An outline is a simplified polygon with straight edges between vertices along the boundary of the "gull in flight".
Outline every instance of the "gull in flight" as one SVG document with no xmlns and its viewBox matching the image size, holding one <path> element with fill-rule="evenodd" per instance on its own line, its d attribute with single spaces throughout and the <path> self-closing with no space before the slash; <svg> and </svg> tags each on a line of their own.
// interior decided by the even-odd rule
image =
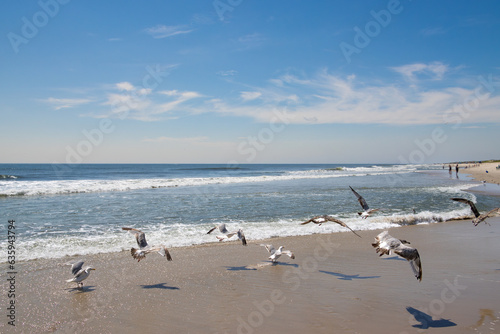
<svg viewBox="0 0 500 334">
<path fill-rule="evenodd" d="M 318 224 L 318 226 L 328 221 L 334 222 L 342 226 L 347 228 L 353 232 L 353 233 L 359 237 L 362 237 L 359 235 L 346 224 L 340 220 L 328 215 L 320 215 L 322 216 L 317 216 L 310 219 L 300 224 L 300 225 L 304 225 L 312 222 L 313 223 Z"/>
<path fill-rule="evenodd" d="M 408 241 L 395 238 L 388 234 L 388 231 L 384 231 L 375 237 L 375 241 L 372 245 L 380 255 L 379 256 L 385 255 L 389 255 L 390 253 L 394 253 L 400 256 L 410 262 L 411 267 L 417 280 L 422 281 L 422 270 L 420 258 L 418 251 L 416 249 L 406 245 L 410 243 Z"/>
<path fill-rule="evenodd" d="M 350 188 L 357 198 L 364 211 L 362 212 L 358 212 L 358 215 L 360 215 L 362 219 L 365 219 L 374 212 L 375 212 L 381 209 L 370 209 L 367 203 L 364 198 L 360 195 L 350 186 L 349 185 Z"/>
<path fill-rule="evenodd" d="M 79 261 L 66 263 L 66 265 L 71 265 L 71 271 L 74 276 L 73 278 L 66 280 L 66 282 L 76 282 L 78 285 L 78 289 L 82 289 L 83 287 L 83 280 L 85 280 L 90 274 L 91 270 L 95 270 L 95 269 L 89 266 L 82 268 L 84 261 Z"/>
<path fill-rule="evenodd" d="M 161 255 L 167 258 L 168 261 L 172 261 L 171 256 L 167 248 L 163 245 L 156 246 L 152 246 L 148 245 L 145 237 L 145 233 L 137 229 L 125 227 L 122 227 L 122 230 L 126 230 L 135 235 L 136 240 L 139 247 L 139 249 L 133 248 L 131 249 L 131 253 L 132 257 L 140 262 L 147 254 L 153 252 L 157 252 Z"/>
<path fill-rule="evenodd" d="M 473 212 L 475 217 L 472 221 L 475 227 L 476 226 L 483 221 L 487 224 L 490 225 L 484 220 L 491 215 L 496 211 L 498 212 L 496 213 L 500 213 L 500 208 L 495 208 L 483 214 L 480 214 L 474 203 L 472 201 L 462 198 L 451 198 L 451 200 L 452 200 L 468 204 Z"/>
<path fill-rule="evenodd" d="M 287 254 L 290 258 L 295 259 L 295 256 L 291 251 L 287 250 L 283 250 L 284 246 L 280 246 L 278 250 L 276 250 L 272 244 L 260 244 L 260 245 L 265 247 L 267 251 L 271 254 L 268 258 L 274 263 L 276 263 L 278 258 L 283 254 Z"/>
<path fill-rule="evenodd" d="M 221 233 L 225 235 L 223 236 L 216 236 L 216 238 L 220 241 L 224 241 L 222 240 L 228 239 L 236 235 L 238 236 L 238 239 L 242 241 L 242 245 L 246 246 L 247 244 L 245 236 L 242 229 L 237 230 L 239 231 L 233 232 L 229 232 L 226 227 L 226 223 L 222 223 L 217 225 L 208 231 L 207 234 L 209 234 L 218 228 Z"/>
</svg>

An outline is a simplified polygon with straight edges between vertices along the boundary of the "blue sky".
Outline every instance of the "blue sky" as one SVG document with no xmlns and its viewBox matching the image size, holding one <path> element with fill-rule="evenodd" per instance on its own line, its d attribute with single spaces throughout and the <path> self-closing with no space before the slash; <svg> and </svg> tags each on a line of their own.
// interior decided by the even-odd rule
<svg viewBox="0 0 500 334">
<path fill-rule="evenodd" d="M 296 1 L 219 0 L 213 1 L 97 1 L 42 0 L 4 2 L 0 15 L 1 39 L 0 116 L 0 162 L 123 163 L 422 163 L 500 158 L 500 4 L 495 1 Z"/>
</svg>

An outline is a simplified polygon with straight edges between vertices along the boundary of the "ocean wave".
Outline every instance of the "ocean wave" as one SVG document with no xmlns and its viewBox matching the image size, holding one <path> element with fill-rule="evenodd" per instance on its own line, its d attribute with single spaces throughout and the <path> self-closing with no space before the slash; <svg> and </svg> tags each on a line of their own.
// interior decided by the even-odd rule
<svg viewBox="0 0 500 334">
<path fill-rule="evenodd" d="M 18 179 L 18 177 L 14 175 L 12 175 L 0 174 L 0 179 Z"/>
<path fill-rule="evenodd" d="M 120 252 L 134 247 L 136 242 L 133 236 L 121 230 L 121 226 L 113 226 L 103 225 L 97 226 L 85 225 L 66 232 L 42 230 L 25 234 L 23 238 L 17 241 L 16 246 L 19 251 L 18 261 L 41 259 L 55 259 L 70 256 Z M 352 233 L 347 229 L 337 224 L 326 223 L 320 226 L 314 224 L 300 225 L 303 220 L 291 219 L 277 219 L 273 221 L 245 221 L 233 220 L 225 222 L 229 231 L 243 229 L 247 239 L 250 243 L 272 238 L 318 234 L 343 233 Z M 161 222 L 160 223 L 130 226 L 142 230 L 146 233 L 148 242 L 152 245 L 157 244 L 164 244 L 170 248 L 174 248 L 171 252 L 175 258 L 175 248 L 212 243 L 218 242 L 214 234 L 205 234 L 214 225 L 210 223 L 194 224 Z M 338 217 L 355 231 L 367 231 L 381 229 L 395 228 L 407 225 L 440 223 L 446 221 L 471 218 L 468 208 L 444 212 L 421 212 L 416 214 L 382 215 L 371 217 L 367 220 L 363 220 L 356 216 L 348 217 Z M 1 241 L 0 248 L 6 247 L 6 241 Z M 0 259 L 1 264 L 6 259 Z"/>
<path fill-rule="evenodd" d="M 295 171 L 287 172 L 279 175 L 273 174 L 266 174 L 258 176 L 237 176 L 185 178 L 164 178 L 142 179 L 97 180 L 63 180 L 41 181 L 0 181 L 0 196 L 18 196 L 51 195 L 83 193 L 123 191 L 172 187 L 199 186 L 207 185 L 224 184 L 252 183 L 308 179 L 329 178 L 389 174 L 395 172 L 391 169 L 385 168 L 373 168 L 366 172 L 366 167 L 359 170 L 352 170 L 346 173 L 342 172 L 321 170 Z M 397 173 L 406 173 L 409 169 L 398 169 Z"/>
</svg>

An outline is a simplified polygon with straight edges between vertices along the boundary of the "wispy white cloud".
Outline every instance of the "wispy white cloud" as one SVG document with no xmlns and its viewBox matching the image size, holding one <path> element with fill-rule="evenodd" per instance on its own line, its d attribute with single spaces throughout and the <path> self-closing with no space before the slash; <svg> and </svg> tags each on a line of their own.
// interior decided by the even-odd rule
<svg viewBox="0 0 500 334">
<path fill-rule="evenodd" d="M 128 82 L 123 82 L 115 84 L 115 89 L 121 92 L 117 93 L 112 92 L 107 94 L 106 101 L 101 104 L 111 107 L 111 111 L 96 115 L 93 117 L 117 117 L 123 119 L 133 119 L 143 121 L 153 121 L 164 118 L 175 118 L 179 116 L 175 112 L 181 112 L 183 109 L 181 105 L 192 99 L 202 97 L 202 95 L 193 91 L 183 91 L 173 90 L 153 92 L 151 89 L 135 87 Z"/>
<path fill-rule="evenodd" d="M 154 38 L 157 39 L 165 38 L 181 34 L 187 34 L 193 31 L 195 29 L 191 29 L 187 26 L 183 25 L 169 26 L 161 25 L 157 25 L 146 29 L 144 30 Z"/>
<path fill-rule="evenodd" d="M 120 90 L 128 91 L 132 91 L 136 88 L 129 82 L 121 82 L 116 84 L 116 88 L 118 88 Z"/>
<path fill-rule="evenodd" d="M 410 64 L 397 67 L 392 67 L 393 70 L 399 73 L 404 76 L 407 80 L 413 81 L 417 80 L 417 75 L 424 75 L 433 80 L 441 80 L 445 74 L 449 71 L 449 66 L 440 62 L 434 62 L 429 64 L 419 63 Z"/>
<path fill-rule="evenodd" d="M 252 118 L 260 122 L 269 122 L 276 121 L 276 114 L 281 108 L 286 111 L 286 122 L 297 124 L 388 124 L 392 125 L 443 124 L 460 117 L 462 123 L 500 122 L 500 96 L 487 96 L 487 89 L 483 88 L 481 92 L 482 100 L 477 99 L 477 89 L 452 86 L 430 89 L 416 89 L 410 85 L 397 86 L 391 83 L 384 84 L 378 80 L 371 83 L 353 76 L 345 77 L 335 76 L 324 71 L 312 78 L 305 79 L 286 75 L 275 80 L 279 83 L 274 91 L 273 87 L 263 87 L 255 91 L 266 92 L 267 96 L 258 96 L 261 103 L 256 105 L 254 100 L 248 99 L 247 103 L 239 103 L 213 99 L 209 102 L 214 112 Z M 438 77 L 446 71 L 446 66 L 412 66 L 401 68 L 401 72 L 411 75 L 417 71 L 428 70 Z M 269 98 L 274 93 L 280 96 L 296 96 L 294 103 L 281 104 Z M 478 105 L 469 106 L 471 100 Z"/>
<path fill-rule="evenodd" d="M 85 104 L 92 102 L 92 100 L 90 99 L 63 98 L 59 98 L 49 97 L 50 98 L 39 100 L 42 102 L 46 103 L 50 105 L 56 110 L 67 108 L 72 108 L 80 105 Z"/>
<path fill-rule="evenodd" d="M 258 99 L 263 94 L 260 92 L 255 92 L 257 91 L 252 92 L 248 92 L 244 91 L 246 92 L 241 92 L 240 95 L 243 100 L 246 101 Z"/>
</svg>

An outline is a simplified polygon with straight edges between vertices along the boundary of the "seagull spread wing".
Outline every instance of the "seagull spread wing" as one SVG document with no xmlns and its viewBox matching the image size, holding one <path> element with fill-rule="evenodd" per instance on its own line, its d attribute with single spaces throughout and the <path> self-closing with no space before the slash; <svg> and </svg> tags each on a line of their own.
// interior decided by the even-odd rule
<svg viewBox="0 0 500 334">
<path fill-rule="evenodd" d="M 499 212 L 500 208 L 495 208 L 485 213 L 478 216 L 473 222 L 477 225 L 495 212 Z"/>
<path fill-rule="evenodd" d="M 356 235 L 361 238 L 362 237 L 353 230 L 346 224 L 340 220 L 330 216 L 325 216 L 324 218 L 329 221 L 334 222 L 344 227 L 349 229 L 350 230 Z"/>
<path fill-rule="evenodd" d="M 77 275 L 78 273 L 82 268 L 84 261 L 78 260 L 80 261 L 73 262 L 69 262 L 65 264 L 70 265 L 71 265 L 71 271 L 73 275 Z"/>
<path fill-rule="evenodd" d="M 475 217 L 479 217 L 480 215 L 480 214 L 475 205 L 473 202 L 467 199 L 461 198 L 451 198 L 451 200 L 452 200 L 464 203 L 469 205 L 471 209 L 474 214 Z"/>
<path fill-rule="evenodd" d="M 420 281 L 422 280 L 422 270 L 420 258 L 418 251 L 415 249 L 401 244 L 399 248 L 395 249 L 394 250 L 395 253 L 409 261 L 411 267 L 416 278 Z"/>
<path fill-rule="evenodd" d="M 369 210 L 369 207 L 367 203 L 364 198 L 360 195 L 350 186 L 349 186 L 352 191 L 355 195 L 357 197 L 358 201 L 362 207 L 365 211 Z"/>
<path fill-rule="evenodd" d="M 122 230 L 124 230 L 128 231 L 133 234 L 134 234 L 138 245 L 140 249 L 144 249 L 148 247 L 148 244 L 145 237 L 145 233 L 140 230 L 132 228 L 122 227 Z"/>
<path fill-rule="evenodd" d="M 410 243 L 405 240 L 401 240 L 393 237 L 389 235 L 387 231 L 384 231 L 375 237 L 375 241 L 372 245 L 380 255 L 389 255 L 391 251 L 405 259 L 409 262 L 412 270 L 416 278 L 420 281 L 422 280 L 422 269 L 420 257 L 417 249 L 404 245 Z"/>
<path fill-rule="evenodd" d="M 273 254 L 275 251 L 275 249 L 273 245 L 271 244 L 260 244 L 260 246 L 264 246 L 269 253 Z"/>
<path fill-rule="evenodd" d="M 294 253 L 288 250 L 282 250 L 281 253 L 284 254 L 288 255 L 290 258 L 295 259 L 295 255 L 293 254 Z"/>
</svg>

